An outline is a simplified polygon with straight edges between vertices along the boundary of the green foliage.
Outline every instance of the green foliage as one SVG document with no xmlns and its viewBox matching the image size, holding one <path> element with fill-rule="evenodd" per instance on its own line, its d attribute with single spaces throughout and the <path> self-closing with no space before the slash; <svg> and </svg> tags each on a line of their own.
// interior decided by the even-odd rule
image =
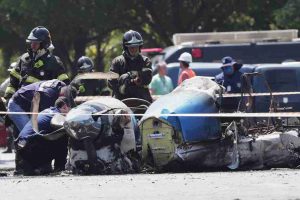
<svg viewBox="0 0 300 200">
<path fill-rule="evenodd" d="M 172 34 L 182 32 L 200 32 L 250 30 L 263 30 L 279 28 L 298 28 L 300 23 L 300 15 L 298 11 L 300 7 L 300 0 L 184 0 L 79 0 L 0 0 L 0 47 L 3 51 L 2 56 L 2 67 L 1 72 L 5 72 L 12 59 L 24 52 L 26 48 L 25 40 L 30 31 L 36 26 L 43 25 L 50 30 L 55 49 L 54 53 L 61 58 L 71 73 L 74 73 L 72 67 L 78 58 L 85 54 L 93 58 L 95 62 L 97 70 L 107 70 L 112 59 L 122 52 L 121 42 L 123 33 L 130 29 L 137 30 L 142 34 L 144 41 L 144 47 L 164 47 L 172 45 Z"/>
<path fill-rule="evenodd" d="M 300 7 L 300 0 L 289 0 L 282 8 L 275 11 L 274 14 L 275 20 L 278 27 L 283 28 L 288 28 L 299 29 L 300 27 L 300 11 L 299 13 Z"/>
<path fill-rule="evenodd" d="M 36 26 L 41 25 L 45 26 L 50 30 L 53 42 L 56 47 L 55 53 L 61 57 L 64 63 L 68 65 L 71 71 L 71 67 L 77 59 L 85 53 L 85 49 L 88 44 L 97 40 L 103 41 L 109 32 L 116 28 L 117 23 L 116 18 L 112 17 L 117 8 L 116 8 L 114 0 L 107 1 L 101 0 L 91 0 L 87 1 L 73 0 L 42 0 L 2 0 L 0 3 L 0 16 L 1 22 L 6 30 L 13 30 L 24 40 L 32 29 Z"/>
<path fill-rule="evenodd" d="M 105 70 L 103 71 L 108 71 L 110 66 L 110 62 L 111 62 L 113 58 L 121 54 L 122 52 L 121 39 L 123 35 L 123 33 L 117 30 L 113 31 L 112 31 L 108 37 L 108 40 L 104 43 L 101 44 L 101 53 L 102 51 L 104 56 L 103 59 L 104 66 L 96 66 L 96 69 L 102 68 Z M 93 44 L 86 48 L 86 55 L 94 60 L 96 60 L 97 54 L 97 45 Z"/>
</svg>

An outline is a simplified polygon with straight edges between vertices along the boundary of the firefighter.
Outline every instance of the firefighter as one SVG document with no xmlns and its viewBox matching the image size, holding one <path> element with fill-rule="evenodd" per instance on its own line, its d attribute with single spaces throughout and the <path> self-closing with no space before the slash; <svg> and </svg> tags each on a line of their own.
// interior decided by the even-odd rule
<svg viewBox="0 0 300 200">
<path fill-rule="evenodd" d="M 49 49 L 52 43 L 50 33 L 46 28 L 42 26 L 38 26 L 31 31 L 26 40 L 26 42 L 30 44 L 30 46 L 26 53 L 24 54 L 18 59 L 16 67 L 11 70 L 10 75 L 10 83 L 5 92 L 5 98 L 8 99 L 21 87 L 29 84 L 43 80 L 47 80 L 56 79 L 63 81 L 68 85 L 70 81 L 68 75 L 66 74 L 64 66 L 59 57 L 52 55 Z"/>
<path fill-rule="evenodd" d="M 58 129 L 51 125 L 51 121 L 56 113 L 60 113 L 65 114 L 69 112 L 71 108 L 69 101 L 66 97 L 59 97 L 55 102 L 55 106 L 44 110 L 38 115 L 37 119 L 38 131 L 34 129 L 31 121 L 28 122 L 22 130 L 16 142 L 17 144 L 17 153 L 19 157 L 17 165 L 19 166 L 18 173 L 22 173 L 25 175 L 37 175 L 46 174 L 52 172 L 52 167 L 51 163 L 54 159 L 54 171 L 61 171 L 65 169 L 66 160 L 67 156 L 67 149 L 68 139 L 66 135 L 50 139 L 43 137 L 47 134 L 52 134 Z"/>
<path fill-rule="evenodd" d="M 152 103 L 152 99 L 148 87 L 152 79 L 152 74 L 151 63 L 149 58 L 141 55 L 141 48 L 143 44 L 143 40 L 140 34 L 136 31 L 130 30 L 125 33 L 123 37 L 123 53 L 119 56 L 114 59 L 111 64 L 110 71 L 114 72 L 120 75 L 119 79 L 109 81 L 109 85 L 113 91 L 113 95 L 118 99 L 122 100 L 128 98 L 138 98 L 143 99 Z"/>
<path fill-rule="evenodd" d="M 78 96 L 95 96 L 99 95 L 104 96 L 108 96 L 110 95 L 110 91 L 107 87 L 107 82 L 106 80 L 94 79 L 84 79 L 76 78 L 76 77 L 72 80 L 71 85 L 74 86 L 78 91 Z M 92 60 L 88 57 L 87 56 L 83 56 L 78 59 L 76 66 L 78 76 L 79 75 L 83 73 L 90 73 L 94 72 L 94 64 Z"/>
</svg>

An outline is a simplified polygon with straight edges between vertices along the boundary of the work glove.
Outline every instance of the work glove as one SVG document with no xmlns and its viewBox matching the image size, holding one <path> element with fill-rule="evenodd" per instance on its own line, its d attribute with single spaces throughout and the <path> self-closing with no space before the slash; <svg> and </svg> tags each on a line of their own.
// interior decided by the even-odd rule
<svg viewBox="0 0 300 200">
<path fill-rule="evenodd" d="M 119 81 L 118 82 L 119 86 L 119 90 L 120 94 L 124 94 L 123 95 L 128 93 L 129 88 L 134 85 L 134 81 L 133 83 L 134 78 L 132 74 L 129 72 L 128 72 L 124 74 L 119 77 Z"/>
<path fill-rule="evenodd" d="M 144 68 L 137 74 L 139 74 L 138 76 L 140 80 L 140 84 L 143 85 L 149 85 L 152 79 L 152 70 L 148 68 Z"/>
</svg>

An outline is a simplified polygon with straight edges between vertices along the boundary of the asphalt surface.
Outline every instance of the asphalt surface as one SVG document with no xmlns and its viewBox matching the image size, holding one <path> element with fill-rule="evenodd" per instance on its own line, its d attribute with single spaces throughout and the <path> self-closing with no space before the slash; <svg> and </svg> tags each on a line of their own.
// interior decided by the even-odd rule
<svg viewBox="0 0 300 200">
<path fill-rule="evenodd" d="M 276 169 L 265 171 L 220 172 L 213 172 L 165 174 L 137 174 L 121 175 L 99 176 L 76 176 L 68 174 L 56 174 L 49 176 L 29 177 L 17 176 L 13 176 L 12 173 L 14 166 L 14 154 L 6 154 L 0 153 L 0 171 L 2 175 L 0 178 L 0 191 L 1 199 L 6 200 L 14 199 L 31 200 L 36 199 L 51 200 L 70 199 L 75 200 L 84 199 L 88 200 L 93 199 L 115 199 L 130 200 L 137 199 L 141 200 L 156 199 L 223 199 L 289 199 L 293 200 L 300 199 L 300 170 L 294 169 Z"/>
</svg>

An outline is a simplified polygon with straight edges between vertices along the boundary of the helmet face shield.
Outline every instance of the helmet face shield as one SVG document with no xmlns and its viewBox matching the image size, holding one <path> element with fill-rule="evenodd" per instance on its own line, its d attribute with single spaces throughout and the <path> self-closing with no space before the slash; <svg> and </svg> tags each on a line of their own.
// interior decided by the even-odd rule
<svg viewBox="0 0 300 200">
<path fill-rule="evenodd" d="M 26 40 L 27 43 L 36 42 L 41 42 L 41 40 L 33 35 L 31 32 L 30 34 Z"/>
<path fill-rule="evenodd" d="M 35 52 L 39 50 L 41 46 L 41 43 L 38 41 L 32 41 L 28 44 L 30 44 L 30 48 L 33 49 L 31 50 Z"/>
<path fill-rule="evenodd" d="M 136 44 L 125 44 L 126 47 L 140 47 L 142 45 L 138 43 L 134 43 Z"/>
<path fill-rule="evenodd" d="M 78 72 L 82 73 L 91 72 L 92 72 L 93 68 L 92 65 L 91 65 L 87 63 L 83 63 L 83 64 L 78 70 Z"/>
</svg>

